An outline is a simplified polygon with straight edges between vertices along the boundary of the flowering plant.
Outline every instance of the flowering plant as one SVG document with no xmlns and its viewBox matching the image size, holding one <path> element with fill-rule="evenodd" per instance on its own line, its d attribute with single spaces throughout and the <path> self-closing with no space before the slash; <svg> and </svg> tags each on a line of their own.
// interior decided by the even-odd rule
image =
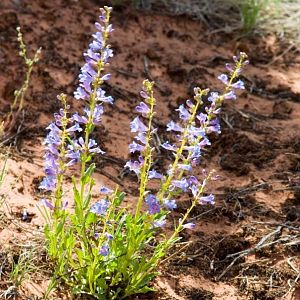
<svg viewBox="0 0 300 300">
<path fill-rule="evenodd" d="M 178 108 L 180 122 L 171 121 L 165 130 L 176 133 L 174 142 L 165 142 L 160 147 L 172 152 L 174 158 L 164 175 L 153 169 L 153 158 L 154 154 L 153 137 L 157 130 L 153 124 L 156 101 L 153 90 L 154 83 L 145 80 L 140 94 L 143 100 L 135 109 L 140 114 L 130 124 L 131 131 L 135 134 L 134 140 L 129 146 L 129 152 L 138 157 L 124 165 L 137 175 L 139 182 L 139 195 L 134 211 L 123 204 L 124 194 L 117 186 L 114 190 L 104 186 L 99 189 L 102 199 L 94 203 L 92 199 L 92 190 L 95 186 L 93 157 L 97 154 L 103 154 L 96 141 L 91 138 L 91 134 L 96 126 L 100 124 L 105 104 L 113 104 L 113 99 L 101 87 L 111 76 L 104 71 L 113 53 L 108 42 L 109 35 L 113 30 L 110 20 L 111 8 L 105 7 L 101 11 L 99 22 L 95 24 L 97 31 L 93 36 L 93 40 L 84 54 L 86 62 L 82 68 L 79 77 L 80 84 L 74 94 L 75 98 L 87 104 L 82 114 L 76 113 L 71 114 L 65 94 L 58 96 L 64 107 L 54 114 L 55 121 L 48 126 L 49 133 L 46 138 L 45 170 L 46 176 L 40 184 L 40 188 L 50 192 L 49 197 L 41 200 L 43 207 L 42 211 L 47 222 L 45 229 L 48 253 L 55 263 L 55 274 L 51 288 L 61 279 L 72 288 L 73 293 L 78 294 L 86 293 L 98 299 L 124 299 L 131 295 L 150 291 L 149 283 L 158 273 L 158 264 L 165 260 L 168 252 L 173 245 L 180 240 L 179 233 L 186 229 L 193 229 L 195 225 L 189 221 L 190 213 L 197 204 L 214 204 L 214 196 L 205 194 L 207 183 L 217 178 L 212 172 L 204 173 L 202 180 L 192 174 L 193 168 L 200 163 L 203 150 L 210 145 L 209 134 L 220 133 L 219 115 L 224 101 L 236 99 L 235 90 L 244 88 L 243 82 L 237 78 L 247 61 L 244 52 L 234 59 L 234 64 L 226 65 L 229 75 L 222 74 L 218 77 L 225 85 L 224 93 L 211 92 L 207 89 L 194 88 L 194 100 L 188 100 Z M 192 196 L 191 205 L 179 220 L 174 221 L 172 233 L 168 235 L 162 233 L 162 228 L 166 223 L 172 211 L 177 209 L 176 200 L 182 193 L 188 193 Z M 69 168 L 79 163 L 79 176 L 72 175 L 72 186 L 74 209 L 67 209 L 68 203 L 65 194 L 65 178 Z M 157 193 L 150 192 L 148 185 L 149 180 L 156 180 L 160 182 L 160 187 Z M 198 111 L 203 102 L 202 98 L 208 96 L 208 104 L 203 113 Z"/>
</svg>

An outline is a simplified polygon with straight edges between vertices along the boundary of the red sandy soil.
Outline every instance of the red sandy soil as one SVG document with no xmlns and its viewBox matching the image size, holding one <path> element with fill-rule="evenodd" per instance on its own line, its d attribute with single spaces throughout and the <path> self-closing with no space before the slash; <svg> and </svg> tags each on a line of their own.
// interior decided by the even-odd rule
<svg viewBox="0 0 300 300">
<path fill-rule="evenodd" d="M 268 299 L 300 299 L 300 289 L 297 285 L 300 265 L 299 255 L 300 191 L 300 55 L 295 49 L 280 57 L 284 45 L 279 45 L 273 37 L 264 37 L 239 40 L 223 34 L 211 34 L 205 27 L 186 16 L 175 17 L 161 16 L 120 7 L 113 12 L 114 31 L 111 41 L 115 54 L 111 67 L 112 79 L 105 88 L 116 100 L 114 106 L 107 106 L 103 126 L 97 129 L 95 136 L 107 154 L 97 160 L 97 184 L 104 183 L 111 187 L 120 183 L 128 194 L 130 201 L 135 199 L 136 178 L 122 169 L 129 156 L 127 144 L 132 140 L 128 124 L 134 116 L 134 108 L 139 102 L 139 92 L 144 77 L 156 81 L 157 110 L 156 124 L 159 128 L 159 138 L 162 142 L 168 138 L 162 130 L 170 118 L 176 119 L 175 108 L 192 94 L 193 86 L 210 87 L 213 91 L 223 88 L 216 78 L 224 70 L 224 65 L 238 49 L 243 50 L 249 54 L 250 64 L 243 75 L 247 90 L 240 94 L 238 101 L 226 104 L 222 114 L 222 135 L 213 137 L 213 146 L 205 155 L 202 167 L 216 170 L 221 176 L 221 180 L 210 185 L 210 191 L 216 195 L 216 206 L 199 206 L 191 216 L 197 223 L 195 231 L 182 234 L 182 241 L 192 241 L 182 254 L 173 257 L 161 270 L 161 275 L 154 284 L 159 291 L 142 299 Z M 13 98 L 13 91 L 21 86 L 25 69 L 19 56 L 15 28 L 20 25 L 31 54 L 38 46 L 43 48 L 41 60 L 34 70 L 24 109 L 8 138 L 0 150 L 4 154 L 9 151 L 6 180 L 0 190 L 5 199 L 0 216 L 0 257 L 6 262 L 5 255 L 13 249 L 17 251 L 40 241 L 43 220 L 37 208 L 38 201 L 42 196 L 37 187 L 43 176 L 43 139 L 46 127 L 60 106 L 56 96 L 62 92 L 69 94 L 73 110 L 81 108 L 72 98 L 80 67 L 83 63 L 82 53 L 87 47 L 98 12 L 98 7 L 104 5 L 103 1 L 89 0 L 35 0 L 2 0 L 0 4 L 0 112 L 2 116 L 8 111 Z M 42 271 L 36 272 L 26 279 L 19 289 L 19 299 L 40 299 L 49 281 L 50 274 L 43 264 Z M 278 228 L 277 234 L 270 235 L 265 243 L 276 242 L 237 260 L 231 267 L 232 258 L 226 256 L 255 246 L 260 240 Z M 7 277 L 9 266 L 4 263 L 0 269 L 0 296 L 11 284 Z M 167 161 L 166 152 L 158 153 L 158 168 L 163 167 Z M 186 197 L 179 202 L 177 213 L 183 212 L 190 200 Z M 24 209 L 28 214 L 28 219 L 21 221 Z M 55 299 L 65 299 L 63 290 Z"/>
</svg>

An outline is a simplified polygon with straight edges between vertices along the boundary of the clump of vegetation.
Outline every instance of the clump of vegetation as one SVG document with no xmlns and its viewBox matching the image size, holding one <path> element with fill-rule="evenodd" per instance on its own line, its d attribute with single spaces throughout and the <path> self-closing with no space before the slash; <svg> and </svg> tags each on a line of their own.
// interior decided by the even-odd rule
<svg viewBox="0 0 300 300">
<path fill-rule="evenodd" d="M 93 175 L 96 167 L 93 157 L 104 153 L 92 137 L 93 130 L 101 123 L 105 105 L 113 105 L 113 100 L 102 88 L 105 81 L 109 80 L 111 75 L 104 71 L 113 55 L 108 39 L 113 30 L 110 20 L 111 8 L 106 6 L 101 12 L 99 19 L 95 24 L 97 30 L 93 35 L 93 40 L 84 54 L 86 63 L 81 69 L 79 80 L 80 84 L 74 94 L 75 98 L 86 105 L 83 113 L 71 112 L 65 95 L 58 96 L 63 106 L 54 116 L 56 120 L 48 126 L 49 133 L 46 138 L 45 169 L 46 176 L 39 187 L 49 193 L 42 201 L 41 209 L 47 222 L 45 233 L 48 254 L 55 264 L 55 273 L 49 291 L 58 284 L 58 277 L 70 286 L 74 294 L 88 294 L 98 299 L 124 299 L 132 295 L 151 291 L 151 282 L 158 274 L 158 266 L 168 259 L 168 252 L 180 239 L 179 232 L 194 229 L 195 224 L 189 221 L 190 212 L 198 205 L 214 205 L 214 195 L 207 193 L 207 185 L 212 180 L 217 180 L 213 170 L 208 173 L 205 169 L 201 178 L 197 178 L 193 173 L 193 169 L 200 164 L 203 151 L 211 144 L 209 135 L 221 133 L 219 117 L 224 101 L 236 100 L 236 90 L 244 89 L 244 83 L 238 78 L 244 65 L 248 63 L 246 54 L 242 53 L 234 59 L 234 63 L 225 65 L 229 74 L 221 74 L 218 78 L 224 85 L 223 93 L 211 92 L 207 89 L 194 88 L 194 97 L 178 107 L 179 121 L 171 120 L 167 125 L 166 131 L 175 133 L 175 140 L 166 142 L 161 145 L 163 149 L 172 153 L 173 159 L 164 171 L 153 168 L 155 153 L 153 138 L 157 130 L 154 126 L 156 100 L 153 90 L 154 83 L 145 79 L 140 95 L 142 100 L 136 108 L 138 115 L 130 124 L 131 132 L 135 134 L 134 141 L 128 146 L 133 158 L 124 165 L 137 176 L 139 182 L 138 199 L 135 207 L 127 207 L 124 201 L 126 195 L 117 187 L 97 187 L 101 199 L 95 202 L 92 197 L 95 186 Z M 191 206 L 176 220 L 171 212 L 177 208 L 176 199 L 183 193 L 188 193 L 191 197 Z M 73 200 L 65 197 L 65 178 L 72 169 L 72 182 Z M 159 183 L 159 190 L 155 193 L 149 186 L 151 179 Z M 169 219 L 173 225 L 170 234 L 166 234 L 163 229 Z M 198 112 L 203 103 L 203 97 L 207 97 L 208 103 L 203 112 Z M 74 210 L 67 209 L 74 199 Z M 77 169 L 79 174 L 73 175 Z"/>
</svg>

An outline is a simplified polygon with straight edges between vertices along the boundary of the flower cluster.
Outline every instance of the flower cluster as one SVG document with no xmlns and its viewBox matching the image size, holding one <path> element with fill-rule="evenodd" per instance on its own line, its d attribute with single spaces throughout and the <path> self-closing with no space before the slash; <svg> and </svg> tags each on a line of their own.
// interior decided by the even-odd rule
<svg viewBox="0 0 300 300">
<path fill-rule="evenodd" d="M 141 172 L 142 167 L 148 163 L 147 158 L 148 160 L 147 151 L 149 155 L 151 151 L 150 141 L 152 136 L 158 129 L 152 128 L 152 124 L 153 110 L 155 104 L 155 100 L 152 94 L 152 88 L 153 84 L 146 80 L 143 85 L 143 89 L 140 94 L 145 102 L 140 102 L 140 104 L 136 107 L 136 111 L 141 114 L 141 117 L 148 121 L 148 126 L 145 125 L 143 121 L 139 117 L 135 117 L 133 121 L 130 124 L 131 132 L 136 133 L 135 139 L 129 146 L 129 152 L 132 153 L 140 152 L 142 154 L 138 156 L 138 160 L 129 161 L 124 165 L 134 172 L 139 176 Z M 147 172 L 148 178 L 151 179 L 155 178 L 159 179 L 163 176 L 156 171 L 148 169 Z"/>
<path fill-rule="evenodd" d="M 201 182 L 195 176 L 191 175 L 194 166 L 199 165 L 203 151 L 206 147 L 212 145 L 208 136 L 212 133 L 219 134 L 221 131 L 220 122 L 218 117 L 224 100 L 236 100 L 236 90 L 245 88 L 243 82 L 237 78 L 241 71 L 243 66 L 248 63 L 245 53 L 241 53 L 239 57 L 234 57 L 235 65 L 227 64 L 226 67 L 230 74 L 229 75 L 223 74 L 218 77 L 225 85 L 224 93 L 212 92 L 210 94 L 208 89 L 204 90 L 197 88 L 194 89 L 194 100 L 188 99 L 185 104 L 181 104 L 176 111 L 178 111 L 180 122 L 170 121 L 167 125 L 166 131 L 175 133 L 176 138 L 175 142 L 166 141 L 160 146 L 164 149 L 172 152 L 175 157 L 173 164 L 169 166 L 165 176 L 154 170 L 150 170 L 151 165 L 147 174 L 147 179 L 160 179 L 162 183 L 162 188 L 157 195 L 148 195 L 145 200 L 150 214 L 158 212 L 161 204 L 170 211 L 177 207 L 175 200 L 171 199 L 173 195 L 179 192 L 191 192 L 194 198 L 197 198 L 200 204 L 214 204 L 214 195 L 205 196 L 201 195 L 206 184 L 206 180 Z M 148 141 L 146 133 L 155 131 L 144 124 L 140 117 L 136 117 L 130 124 L 131 132 L 137 133 L 135 140 L 130 144 L 129 149 L 130 153 L 140 152 L 137 160 L 127 162 L 125 166 L 136 173 L 140 177 L 147 160 L 146 150 Z M 144 118 L 148 118 L 152 110 L 146 103 L 142 102 L 135 108 Z M 202 98 L 207 95 L 209 105 L 205 107 L 203 113 L 198 110 L 203 103 Z M 147 102 L 149 98 L 149 94 L 144 87 L 140 94 Z"/>
<path fill-rule="evenodd" d="M 86 61 L 79 75 L 79 85 L 77 89 L 74 93 L 74 98 L 84 100 L 89 104 L 84 110 L 83 116 L 75 112 L 71 118 L 67 117 L 67 106 L 58 113 L 54 113 L 55 121 L 46 128 L 50 130 L 44 142 L 46 146 L 45 163 L 45 172 L 46 176 L 40 184 L 40 189 L 51 191 L 55 190 L 58 176 L 64 172 L 65 168 L 79 162 L 82 156 L 87 160 L 90 155 L 97 153 L 103 154 L 104 152 L 98 146 L 96 141 L 92 139 L 86 138 L 92 129 L 91 126 L 99 125 L 104 111 L 102 103 L 113 103 L 113 98 L 106 95 L 105 91 L 100 87 L 104 82 L 110 78 L 110 74 L 102 74 L 104 68 L 108 63 L 109 59 L 113 56 L 113 51 L 107 43 L 108 35 L 113 31 L 112 26 L 109 22 L 109 15 L 112 9 L 108 7 L 101 9 L 101 14 L 99 18 L 99 22 L 95 23 L 97 31 L 93 36 L 93 41 L 91 42 L 87 51 L 84 55 Z M 85 132 L 85 138 L 82 137 L 76 138 L 74 132 Z M 65 103 L 65 97 L 61 97 L 63 101 Z"/>
<path fill-rule="evenodd" d="M 45 162 L 45 170 L 46 178 L 45 176 L 38 188 L 50 191 L 54 190 L 56 185 L 57 177 L 60 171 L 59 158 L 59 148 L 61 144 L 61 130 L 55 123 L 51 123 L 47 128 L 49 131 L 44 142 L 46 146 L 46 152 L 44 156 Z M 65 112 L 62 110 L 59 112 L 64 116 Z"/>
<path fill-rule="evenodd" d="M 108 23 L 109 19 L 109 15 L 112 9 L 108 7 L 105 9 L 101 9 L 101 14 L 99 18 L 99 22 L 96 22 L 95 25 L 97 32 L 93 36 L 93 41 L 89 44 L 89 48 L 84 54 L 86 62 L 82 68 L 80 73 L 79 78 L 80 85 L 74 93 L 74 97 L 78 100 L 82 99 L 85 100 L 90 100 L 92 93 L 96 99 L 96 102 L 102 102 L 113 103 L 113 97 L 105 95 L 105 91 L 99 87 L 104 81 L 109 80 L 111 75 L 107 74 L 101 75 L 104 67 L 108 62 L 111 57 L 113 56 L 113 52 L 109 45 L 107 45 L 107 40 L 108 36 L 113 30 L 112 25 Z M 97 111 L 103 111 L 99 106 Z M 90 115 L 90 112 L 86 113 Z"/>
</svg>

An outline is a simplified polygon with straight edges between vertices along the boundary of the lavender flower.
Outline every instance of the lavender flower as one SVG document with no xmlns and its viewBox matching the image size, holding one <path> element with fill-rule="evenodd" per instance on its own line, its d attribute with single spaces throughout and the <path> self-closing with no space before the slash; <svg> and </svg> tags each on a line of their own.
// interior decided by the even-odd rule
<svg viewBox="0 0 300 300">
<path fill-rule="evenodd" d="M 183 224 L 182 227 L 185 229 L 194 229 L 195 228 L 195 224 L 193 223 L 185 223 L 187 224 Z"/>
<path fill-rule="evenodd" d="M 108 208 L 110 204 L 110 202 L 108 200 L 104 199 L 102 199 L 91 206 L 90 211 L 91 212 L 98 215 L 105 215 Z"/>
<path fill-rule="evenodd" d="M 209 98 L 208 96 L 208 101 L 213 103 L 217 102 L 216 101 L 219 97 L 219 93 L 217 92 L 211 92 Z M 221 76 L 222 76 L 221 74 L 218 78 Z"/>
<path fill-rule="evenodd" d="M 164 226 L 165 226 L 166 222 L 166 216 L 162 216 L 162 217 L 156 220 L 154 220 L 153 224 L 153 228 L 160 228 Z"/>
<path fill-rule="evenodd" d="M 129 145 L 129 149 L 130 153 L 141 152 L 145 149 L 145 146 L 143 146 L 139 144 L 134 141 L 130 144 Z"/>
<path fill-rule="evenodd" d="M 167 125 L 167 131 L 173 131 L 182 132 L 183 130 L 183 128 L 179 125 L 173 121 L 170 121 Z"/>
<path fill-rule="evenodd" d="M 163 201 L 164 206 L 169 210 L 173 210 L 177 208 L 177 205 L 175 200 L 165 199 Z"/>
<path fill-rule="evenodd" d="M 214 195 L 211 194 L 207 196 L 203 196 L 199 198 L 199 203 L 202 204 L 209 204 L 213 205 L 215 203 L 215 199 Z"/>
<path fill-rule="evenodd" d="M 159 179 L 163 178 L 163 175 L 154 170 L 150 170 L 148 174 L 148 178 L 151 179 Z"/>
<path fill-rule="evenodd" d="M 136 117 L 130 124 L 131 132 L 144 132 L 148 131 L 148 128 L 144 125 L 142 121 L 140 121 L 139 117 Z"/>
<path fill-rule="evenodd" d="M 147 93 L 146 92 L 142 90 L 140 93 L 141 97 L 145 99 L 147 99 L 149 97 Z"/>
<path fill-rule="evenodd" d="M 52 210 L 54 209 L 54 205 L 46 199 L 41 199 L 40 202 L 42 205 Z"/>
<path fill-rule="evenodd" d="M 139 132 L 137 136 L 135 137 L 136 139 L 137 140 L 143 144 L 146 145 L 146 141 L 145 132 Z"/>
<path fill-rule="evenodd" d="M 190 117 L 191 116 L 188 110 L 185 108 L 183 104 L 181 105 L 180 105 L 178 109 L 175 110 L 178 111 L 179 111 L 179 116 L 183 121 L 187 121 Z"/>
<path fill-rule="evenodd" d="M 222 83 L 227 84 L 228 82 L 228 76 L 226 74 L 222 74 L 218 76 L 218 78 Z"/>
<path fill-rule="evenodd" d="M 109 246 L 107 244 L 103 244 L 105 245 L 102 245 L 99 251 L 99 254 L 103 256 L 108 256 L 110 252 Z"/>
<path fill-rule="evenodd" d="M 176 145 L 174 145 L 170 144 L 168 141 L 166 142 L 162 144 L 161 143 L 161 147 L 162 147 L 167 150 L 174 151 L 178 150 L 177 149 Z"/>
<path fill-rule="evenodd" d="M 113 190 L 108 188 L 104 186 L 103 186 L 101 187 L 100 188 L 100 193 L 106 194 L 110 194 L 114 191 Z"/>
<path fill-rule="evenodd" d="M 114 99 L 110 96 L 108 96 L 104 95 L 107 93 L 103 90 L 104 89 L 98 88 L 96 92 L 96 97 L 97 101 L 101 102 L 110 103 L 108 104 L 113 104 Z M 101 79 L 103 80 L 107 80 L 110 78 L 106 77 L 107 78 L 103 77 L 102 77 Z M 108 73 L 106 76 L 109 75 Z M 106 79 L 103 79 L 104 78 Z"/>
<path fill-rule="evenodd" d="M 232 88 L 237 89 L 245 89 L 245 86 L 243 81 L 242 80 L 238 80 L 238 81 L 234 83 L 230 86 L 232 86 Z"/>
<path fill-rule="evenodd" d="M 160 211 L 160 205 L 157 198 L 152 194 L 151 194 L 146 197 L 145 201 L 149 208 L 148 210 L 150 214 L 152 214 L 159 213 Z"/>
<path fill-rule="evenodd" d="M 224 99 L 227 100 L 236 100 L 236 95 L 234 91 L 231 91 L 229 92 L 224 95 Z"/>
<path fill-rule="evenodd" d="M 189 164 L 178 164 L 179 169 L 190 172 L 192 171 L 192 166 Z"/>
<path fill-rule="evenodd" d="M 73 120 L 74 121 L 80 123 L 85 124 L 89 121 L 88 120 L 85 116 L 81 116 L 77 113 L 74 113 L 72 118 Z"/>
<path fill-rule="evenodd" d="M 136 111 L 140 113 L 144 116 L 146 116 L 150 113 L 150 109 L 144 102 L 140 102 L 140 104 L 136 107 Z"/>
<path fill-rule="evenodd" d="M 189 184 L 187 180 L 187 179 L 184 178 L 180 180 L 173 180 L 172 182 L 172 186 L 175 187 L 176 187 L 184 191 L 185 192 L 186 192 L 189 186 Z"/>
<path fill-rule="evenodd" d="M 95 125 L 99 125 L 101 120 L 101 118 L 104 112 L 103 106 L 98 104 L 95 107 L 93 114 L 92 123 Z"/>
<path fill-rule="evenodd" d="M 137 176 L 138 175 L 140 174 L 140 170 L 144 163 L 144 160 L 142 156 L 140 156 L 138 161 L 128 161 L 125 165 L 124 167 L 128 167 L 130 170 L 131 171 L 135 172 Z"/>
<path fill-rule="evenodd" d="M 105 231 L 104 235 L 108 240 L 112 240 L 113 239 L 113 235 L 110 234 L 106 232 Z"/>
</svg>

